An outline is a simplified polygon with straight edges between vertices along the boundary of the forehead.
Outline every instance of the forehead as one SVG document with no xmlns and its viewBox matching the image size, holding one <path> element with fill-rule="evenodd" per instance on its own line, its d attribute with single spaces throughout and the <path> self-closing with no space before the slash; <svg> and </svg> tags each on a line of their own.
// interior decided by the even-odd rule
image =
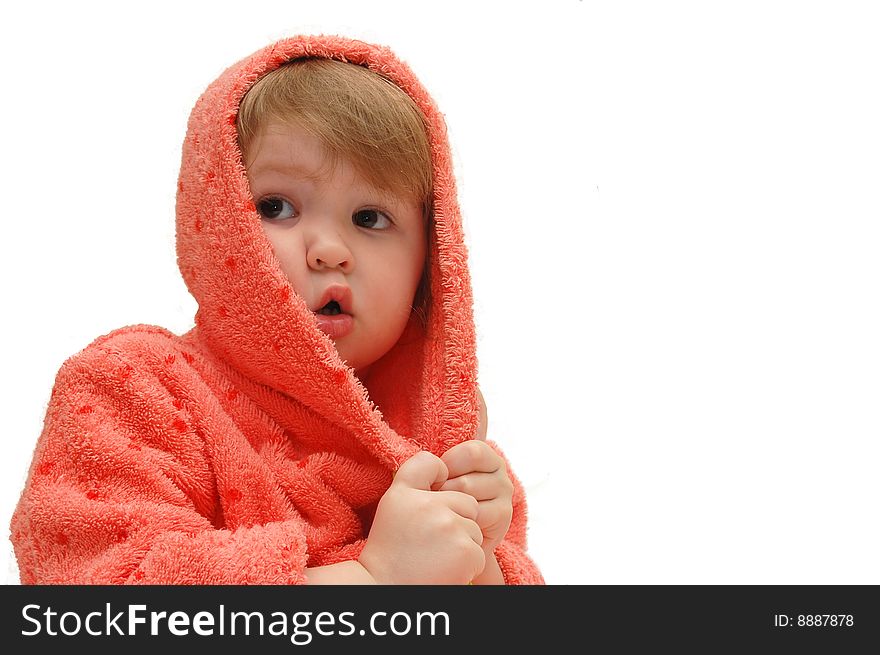
<svg viewBox="0 0 880 655">
<path fill-rule="evenodd" d="M 291 122 L 272 121 L 261 130 L 252 141 L 247 152 L 243 153 L 248 176 L 252 180 L 292 178 L 313 183 L 328 182 L 341 186 L 362 188 L 389 205 L 411 207 L 420 206 L 413 197 L 402 196 L 387 189 L 380 188 L 371 183 L 349 160 L 328 150 L 320 139 L 298 124 Z"/>
<path fill-rule="evenodd" d="M 285 172 L 309 177 L 319 174 L 328 174 L 335 165 L 335 159 L 317 138 L 296 124 L 273 121 L 260 130 L 251 143 L 247 151 L 243 153 L 246 168 L 251 175 L 258 175 L 267 171 Z"/>
</svg>

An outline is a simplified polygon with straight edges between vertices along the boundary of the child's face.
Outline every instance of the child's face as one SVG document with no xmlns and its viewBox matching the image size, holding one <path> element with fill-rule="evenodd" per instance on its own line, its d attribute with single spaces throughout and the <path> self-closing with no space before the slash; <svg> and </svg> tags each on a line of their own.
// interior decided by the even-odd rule
<svg viewBox="0 0 880 655">
<path fill-rule="evenodd" d="M 405 329 L 411 313 L 413 299 L 421 277 L 426 253 L 425 223 L 419 204 L 412 199 L 389 196 L 368 184 L 349 163 L 341 159 L 335 167 L 327 166 L 322 143 L 297 126 L 279 122 L 271 124 L 254 140 L 245 156 L 249 185 L 264 228 L 282 268 L 293 287 L 317 317 L 319 327 L 333 339 L 340 357 L 364 379 L 370 366 L 392 348 Z M 337 300 L 341 314 L 334 306 L 327 307 L 328 300 Z"/>
</svg>

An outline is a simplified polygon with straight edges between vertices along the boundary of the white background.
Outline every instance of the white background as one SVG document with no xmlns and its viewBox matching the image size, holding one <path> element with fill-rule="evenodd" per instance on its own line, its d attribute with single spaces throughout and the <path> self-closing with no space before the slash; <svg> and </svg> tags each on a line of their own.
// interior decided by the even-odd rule
<svg viewBox="0 0 880 655">
<path fill-rule="evenodd" d="M 0 30 L 3 220 L 2 394 L 4 418 L 0 521 L 5 531 L 24 481 L 56 371 L 63 361 L 101 334 L 131 323 L 153 323 L 180 333 L 190 328 L 195 307 L 176 268 L 173 244 L 175 185 L 187 114 L 200 93 L 225 67 L 276 39 L 298 33 L 337 33 L 388 45 L 413 68 L 447 116 L 472 262 L 481 382 L 490 410 L 490 435 L 504 447 L 529 495 L 531 552 L 550 583 L 879 583 L 880 306 L 880 18 L 870 2 L 443 2 L 213 2 L 29 4 L 4 10 Z M 14 555 L 4 536 L 0 576 L 17 583 Z"/>
</svg>

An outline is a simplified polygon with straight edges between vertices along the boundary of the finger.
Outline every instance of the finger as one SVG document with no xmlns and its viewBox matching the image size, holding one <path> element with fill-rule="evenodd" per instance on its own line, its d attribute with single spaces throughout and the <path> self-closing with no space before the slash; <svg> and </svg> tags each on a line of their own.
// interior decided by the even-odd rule
<svg viewBox="0 0 880 655">
<path fill-rule="evenodd" d="M 478 516 L 479 510 L 479 504 L 477 500 L 469 495 L 453 491 L 439 491 L 434 493 L 440 495 L 448 507 L 457 514 L 466 519 L 475 522 Z"/>
<path fill-rule="evenodd" d="M 477 501 L 486 501 L 501 497 L 512 497 L 512 485 L 508 484 L 498 477 L 498 472 L 494 473 L 471 473 L 448 479 L 438 490 L 443 491 L 458 491 L 474 497 Z"/>
<path fill-rule="evenodd" d="M 447 477 L 451 478 L 474 472 L 494 473 L 504 464 L 504 460 L 485 442 L 474 440 L 468 440 L 454 446 L 445 452 L 441 458 L 448 468 Z"/>
<path fill-rule="evenodd" d="M 402 485 L 412 488 L 424 490 L 431 490 L 432 485 L 441 486 L 448 477 L 448 470 L 446 464 L 438 457 L 427 451 L 421 451 L 404 462 L 395 474 L 393 484 Z"/>
<path fill-rule="evenodd" d="M 485 441 L 487 433 L 488 421 L 487 410 L 485 400 L 478 386 L 477 393 L 478 391 L 478 419 L 477 430 L 475 438 L 481 441 Z"/>
<path fill-rule="evenodd" d="M 462 519 L 464 529 L 468 535 L 477 545 L 481 546 L 484 540 L 484 536 L 478 524 L 471 520 L 466 520 Z"/>
<path fill-rule="evenodd" d="M 504 503 L 497 501 L 485 501 L 479 503 L 479 507 L 478 516 L 476 520 L 477 525 L 484 531 L 490 530 L 503 521 L 510 519 L 510 508 L 509 503 L 505 509 Z"/>
</svg>

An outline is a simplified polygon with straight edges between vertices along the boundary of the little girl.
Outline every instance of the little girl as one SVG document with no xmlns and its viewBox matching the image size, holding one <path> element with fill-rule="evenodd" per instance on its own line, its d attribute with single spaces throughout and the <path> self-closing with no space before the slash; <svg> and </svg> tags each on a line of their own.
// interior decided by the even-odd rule
<svg viewBox="0 0 880 655">
<path fill-rule="evenodd" d="M 58 374 L 26 486 L 11 522 L 12 537 L 23 583 L 168 584 L 502 584 L 543 583 L 541 574 L 526 553 L 526 509 L 522 489 L 497 447 L 486 441 L 486 410 L 476 384 L 476 354 L 467 258 L 443 117 L 405 64 L 384 48 L 337 37 L 299 37 L 278 42 L 231 67 L 207 89 L 194 108 L 184 144 L 177 205 L 177 247 L 180 270 L 199 307 L 193 329 L 180 337 L 156 326 L 130 326 L 101 337 L 65 363 Z"/>
</svg>

